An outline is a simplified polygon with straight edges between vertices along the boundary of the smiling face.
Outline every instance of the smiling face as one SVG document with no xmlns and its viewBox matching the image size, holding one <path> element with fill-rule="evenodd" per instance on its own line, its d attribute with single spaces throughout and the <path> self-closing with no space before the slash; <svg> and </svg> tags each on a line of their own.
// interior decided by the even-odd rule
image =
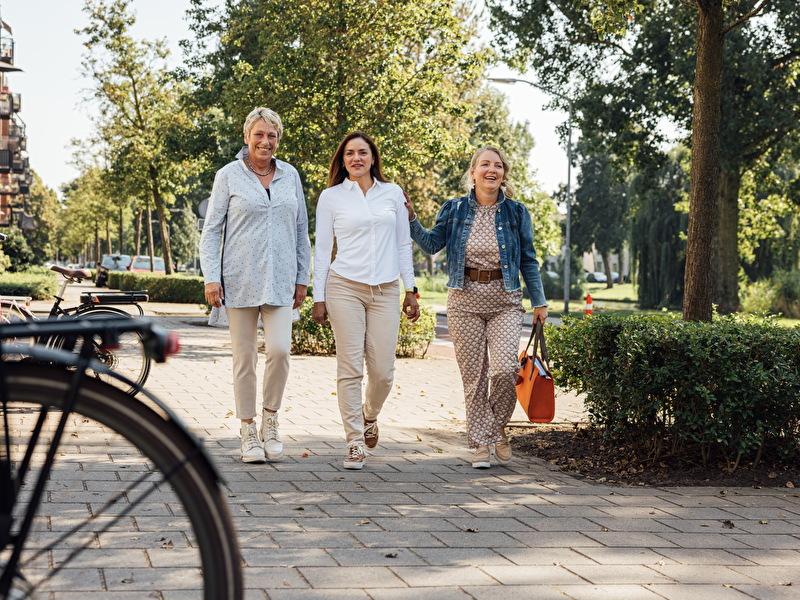
<svg viewBox="0 0 800 600">
<path fill-rule="evenodd" d="M 363 138 L 357 137 L 347 142 L 344 149 L 343 158 L 343 163 L 348 175 L 351 180 L 357 180 L 370 175 L 370 171 L 374 161 L 374 157 L 368 143 Z"/>
<path fill-rule="evenodd" d="M 486 195 L 497 194 L 505 177 L 505 169 L 504 164 L 499 154 L 492 150 L 484 150 L 476 159 L 473 166 L 470 170 L 471 177 L 475 184 L 476 191 Z"/>
<path fill-rule="evenodd" d="M 258 168 L 268 167 L 279 144 L 279 138 L 277 129 L 272 125 L 259 118 L 253 125 L 249 132 L 245 135 L 244 140 L 248 146 L 249 152 L 249 157 L 252 164 Z"/>
</svg>

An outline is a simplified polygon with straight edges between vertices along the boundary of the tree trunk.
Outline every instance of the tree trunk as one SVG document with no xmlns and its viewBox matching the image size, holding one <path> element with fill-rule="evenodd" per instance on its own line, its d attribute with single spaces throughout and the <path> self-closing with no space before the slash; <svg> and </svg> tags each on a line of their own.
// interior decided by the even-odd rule
<svg viewBox="0 0 800 600">
<path fill-rule="evenodd" d="M 165 271 L 167 275 L 173 274 L 170 242 L 163 200 L 158 184 L 158 175 L 156 169 L 151 164 L 150 169 L 150 174 L 152 190 L 152 195 L 157 213 L 161 236 L 162 244 L 162 254 L 165 264 Z"/>
<path fill-rule="evenodd" d="M 736 171 L 721 171 L 717 199 L 718 227 L 712 243 L 713 288 L 713 301 L 717 306 L 718 313 L 729 314 L 739 311 L 738 282 L 739 263 L 738 248 L 738 228 L 739 210 L 738 199 L 741 183 L 741 174 Z"/>
<path fill-rule="evenodd" d="M 146 210 L 146 219 L 147 243 L 148 253 L 150 257 L 154 256 L 154 246 L 152 224 L 152 212 L 150 207 L 148 206 Z M 152 258 L 151 259 L 151 265 L 152 263 Z"/>
<path fill-rule="evenodd" d="M 613 288 L 613 278 L 610 265 L 610 260 L 608 252 L 601 252 L 601 257 L 603 262 L 605 273 L 607 277 L 607 289 Z"/>
<path fill-rule="evenodd" d="M 142 229 L 143 209 L 137 210 L 137 219 L 135 227 L 134 255 L 141 255 L 141 245 Z"/>
<path fill-rule="evenodd" d="M 696 69 L 694 85 L 694 106 L 692 122 L 692 148 L 690 206 L 687 239 L 683 316 L 684 320 L 707 321 L 712 320 L 711 255 L 711 240 L 714 234 L 717 214 L 716 205 L 720 166 L 719 155 L 719 141 L 723 55 L 723 19 L 722 0 L 699 0 Z"/>
<path fill-rule="evenodd" d="M 118 213 L 118 227 L 119 249 L 120 253 L 124 254 L 125 250 L 124 246 L 123 215 L 123 207 L 120 205 Z"/>
<path fill-rule="evenodd" d="M 99 263 L 101 259 L 101 253 L 99 231 L 99 223 L 95 220 L 94 237 L 95 255 L 95 259 L 96 263 Z"/>
<path fill-rule="evenodd" d="M 111 235 L 110 218 L 106 217 L 105 224 L 106 243 L 107 249 L 107 254 L 114 254 L 112 241 L 111 239 Z"/>
</svg>

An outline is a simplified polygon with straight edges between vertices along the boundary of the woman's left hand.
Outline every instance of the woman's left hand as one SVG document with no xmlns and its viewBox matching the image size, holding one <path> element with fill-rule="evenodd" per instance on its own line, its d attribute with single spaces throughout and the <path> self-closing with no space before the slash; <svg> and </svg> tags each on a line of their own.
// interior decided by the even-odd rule
<svg viewBox="0 0 800 600">
<path fill-rule="evenodd" d="M 402 313 L 412 322 L 415 322 L 420 316 L 420 311 L 416 296 L 413 292 L 409 291 L 404 296 Z"/>
<path fill-rule="evenodd" d="M 307 286 L 298 284 L 297 283 L 295 287 L 294 302 L 292 308 L 295 309 L 301 306 L 305 299 L 307 294 Z"/>
<path fill-rule="evenodd" d="M 533 322 L 541 321 L 543 325 L 546 321 L 548 314 L 547 306 L 534 307 Z"/>
</svg>

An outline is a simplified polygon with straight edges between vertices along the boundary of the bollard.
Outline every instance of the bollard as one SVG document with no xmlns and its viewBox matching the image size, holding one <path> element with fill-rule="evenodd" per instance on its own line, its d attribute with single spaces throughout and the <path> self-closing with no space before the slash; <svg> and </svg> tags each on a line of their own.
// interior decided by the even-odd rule
<svg viewBox="0 0 800 600">
<path fill-rule="evenodd" d="M 593 313 L 593 302 L 591 294 L 587 294 L 586 297 L 585 315 L 592 315 Z"/>
</svg>

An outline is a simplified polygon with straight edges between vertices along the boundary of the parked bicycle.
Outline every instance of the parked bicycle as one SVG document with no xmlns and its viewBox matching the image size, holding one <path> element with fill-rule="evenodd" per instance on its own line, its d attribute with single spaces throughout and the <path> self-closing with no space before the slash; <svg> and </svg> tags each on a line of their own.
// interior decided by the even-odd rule
<svg viewBox="0 0 800 600">
<path fill-rule="evenodd" d="M 57 319 L 72 316 L 88 319 L 107 319 L 132 318 L 131 314 L 119 306 L 135 307 L 140 316 L 145 313 L 139 303 L 146 302 L 150 299 L 147 290 L 112 292 L 85 292 L 80 295 L 80 305 L 66 308 L 62 305 L 67 285 L 80 282 L 91 277 L 91 271 L 84 269 L 70 269 L 56 265 L 49 267 L 65 278 L 49 312 L 50 319 Z M 96 347 L 96 357 L 103 365 L 133 381 L 133 385 L 123 390 L 129 393 L 136 393 L 145 382 L 150 372 L 151 363 L 146 354 L 141 336 L 134 331 L 121 336 L 118 348 L 104 350 Z M 22 322 L 39 320 L 29 308 L 30 298 L 15 296 L 0 296 L 0 322 Z M 55 348 L 62 348 L 65 342 L 63 338 L 40 335 L 26 341 L 41 344 Z M 122 385 L 119 379 L 105 377 L 107 381 L 116 385 Z M 103 372 L 94 372 L 95 377 L 104 378 Z"/>
<path fill-rule="evenodd" d="M 95 360 L 95 347 L 112 348 L 124 334 L 136 333 L 150 357 L 160 363 L 178 350 L 175 336 L 139 317 L 95 320 L 67 318 L 54 321 L 0 325 L 0 354 L 28 353 L 36 361 L 0 361 L 0 600 L 50 597 L 51 593 L 82 591 L 92 597 L 123 590 L 131 597 L 171 597 L 171 593 L 208 600 L 239 600 L 243 593 L 241 562 L 236 535 L 222 490 L 220 476 L 199 443 L 167 406 L 145 390 L 136 399 L 90 374 L 100 372 L 110 378 L 123 379 Z M 65 339 L 76 345 L 77 353 L 40 346 L 13 345 L 8 340 L 40 336 Z"/>
</svg>

